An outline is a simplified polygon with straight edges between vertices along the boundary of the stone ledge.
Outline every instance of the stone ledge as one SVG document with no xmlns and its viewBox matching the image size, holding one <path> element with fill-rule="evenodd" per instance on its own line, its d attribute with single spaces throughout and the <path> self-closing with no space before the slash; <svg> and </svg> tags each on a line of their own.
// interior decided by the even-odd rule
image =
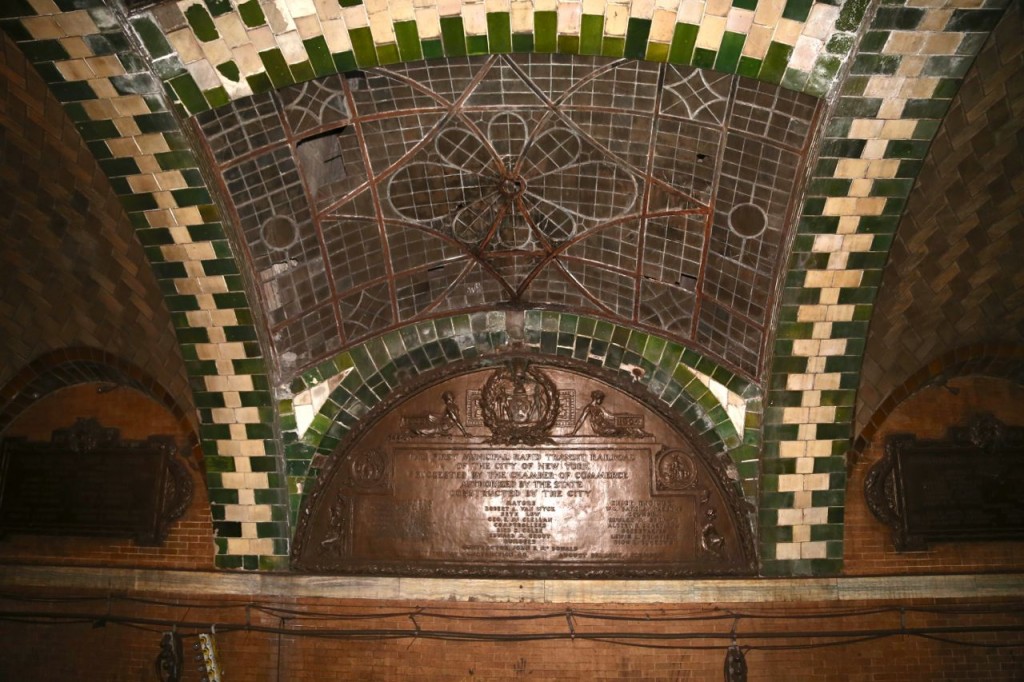
<svg viewBox="0 0 1024 682">
<path fill-rule="evenodd" d="M 35 588 L 58 588 L 62 590 L 101 590 L 105 592 L 263 596 L 306 598 L 386 600 L 560 603 L 741 603 L 988 598 L 1024 598 L 1024 573 L 789 579 L 671 580 L 577 580 L 440 579 L 295 575 L 132 569 L 0 565 L 0 590 Z"/>
</svg>

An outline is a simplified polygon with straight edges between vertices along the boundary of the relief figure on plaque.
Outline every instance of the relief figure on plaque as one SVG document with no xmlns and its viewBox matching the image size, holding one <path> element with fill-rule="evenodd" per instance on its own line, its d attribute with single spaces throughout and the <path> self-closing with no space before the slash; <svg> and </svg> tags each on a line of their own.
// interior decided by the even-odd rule
<svg viewBox="0 0 1024 682">
<path fill-rule="evenodd" d="M 339 495 L 329 509 L 330 520 L 329 529 L 324 538 L 320 543 L 320 553 L 332 552 L 340 556 L 346 553 L 348 529 L 348 502 L 343 496 Z"/>
<path fill-rule="evenodd" d="M 590 428 L 594 435 L 621 438 L 643 438 L 652 435 L 643 429 L 643 415 L 616 414 L 609 411 L 603 405 L 605 395 L 603 391 L 596 390 L 591 393 L 591 401 L 583 408 L 571 434 L 576 436 L 583 424 L 589 420 Z"/>
<path fill-rule="evenodd" d="M 468 436 L 462 422 L 459 408 L 454 395 L 451 391 L 445 391 L 442 396 L 444 404 L 444 410 L 438 414 L 431 413 L 404 417 L 403 423 L 412 435 L 423 436 L 450 436 L 455 429 L 464 436 Z"/>
<path fill-rule="evenodd" d="M 714 524 L 717 514 L 713 508 L 708 508 L 705 512 L 705 522 L 702 528 L 701 535 L 701 545 L 702 549 L 715 555 L 720 555 L 725 543 L 725 538 L 718 531 Z"/>
</svg>

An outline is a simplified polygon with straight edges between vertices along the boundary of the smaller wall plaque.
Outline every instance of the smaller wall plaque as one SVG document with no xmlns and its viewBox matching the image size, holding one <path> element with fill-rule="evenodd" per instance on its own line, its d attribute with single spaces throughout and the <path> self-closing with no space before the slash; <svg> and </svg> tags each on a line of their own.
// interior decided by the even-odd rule
<svg viewBox="0 0 1024 682">
<path fill-rule="evenodd" d="M 876 518 L 892 528 L 895 547 L 898 551 L 923 550 L 929 542 L 1024 539 L 1024 428 L 1010 428 L 987 413 L 973 416 L 967 426 L 950 428 L 945 440 L 919 440 L 913 435 L 894 435 L 887 438 L 884 457 L 870 469 L 865 481 L 865 494 L 868 507 Z"/>
<path fill-rule="evenodd" d="M 192 479 L 177 456 L 173 438 L 156 436 L 143 441 L 121 441 L 118 429 L 102 427 L 95 419 L 80 419 L 70 429 L 55 431 L 50 443 L 31 442 L 24 439 L 6 439 L 0 451 L 0 535 L 11 533 L 128 537 L 143 545 L 158 545 L 162 543 L 172 522 L 182 516 L 192 497 Z"/>
</svg>

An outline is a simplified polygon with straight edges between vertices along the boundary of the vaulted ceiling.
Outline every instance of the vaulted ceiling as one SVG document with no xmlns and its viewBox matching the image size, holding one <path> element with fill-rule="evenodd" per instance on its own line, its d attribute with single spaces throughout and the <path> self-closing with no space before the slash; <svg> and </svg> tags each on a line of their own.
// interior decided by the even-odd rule
<svg viewBox="0 0 1024 682">
<path fill-rule="evenodd" d="M 5 38 L 3 97 L 4 206 L 0 283 L 3 419 L 44 391 L 87 377 L 133 382 L 197 422 L 215 518 L 238 522 L 217 539 L 221 567 L 285 567 L 296 514 L 321 464 L 367 412 L 411 377 L 514 346 L 578 359 L 621 374 L 688 420 L 732 463 L 737 486 L 759 509 L 762 573 L 831 573 L 841 567 L 845 454 L 852 439 L 916 377 L 919 385 L 964 341 L 977 353 L 1014 357 L 1020 340 L 1019 270 L 1007 256 L 1021 243 L 1021 64 L 1019 3 L 951 1 L 891 3 L 754 0 L 650 3 L 453 3 L 189 0 L 124 5 L 100 0 L 14 0 L 0 8 Z M 953 99 L 983 44 L 985 49 L 958 100 Z"/>
<path fill-rule="evenodd" d="M 323 78 L 240 100 L 196 118 L 232 205 L 282 374 L 289 378 L 357 342 L 413 321 L 460 312 L 516 306 L 575 311 L 658 332 L 698 348 L 746 376 L 759 375 L 788 235 L 787 229 L 818 104 L 814 98 L 754 80 L 688 67 L 594 57 L 523 55 L 420 62 Z"/>
</svg>

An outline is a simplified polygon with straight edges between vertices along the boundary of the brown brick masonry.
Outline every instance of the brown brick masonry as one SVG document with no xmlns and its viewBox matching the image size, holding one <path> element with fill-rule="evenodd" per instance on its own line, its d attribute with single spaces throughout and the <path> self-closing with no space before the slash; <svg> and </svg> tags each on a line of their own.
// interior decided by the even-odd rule
<svg viewBox="0 0 1024 682">
<path fill-rule="evenodd" d="M 161 547 L 142 547 L 127 539 L 11 535 L 0 540 L 0 566 L 14 564 L 82 566 L 127 566 L 156 568 L 209 569 L 213 567 L 214 541 L 206 487 L 198 465 L 193 458 L 193 499 L 185 515 L 171 526 L 168 536 Z M 174 415 L 162 404 L 134 388 L 122 387 L 111 391 L 97 392 L 97 388 L 107 389 L 108 384 L 85 383 L 56 390 L 29 407 L 5 430 L 4 437 L 23 437 L 33 440 L 49 440 L 53 430 L 71 426 L 77 418 L 95 418 L 105 426 L 119 428 L 123 439 L 142 440 L 152 435 L 173 435 L 186 453 L 194 437 L 179 415 Z"/>
<path fill-rule="evenodd" d="M 749 681 L 810 680 L 884 681 L 1015 680 L 1024 668 L 1024 623 L 1019 604 L 948 600 L 905 600 L 888 604 L 867 601 L 773 604 L 602 605 L 379 602 L 314 598 L 256 600 L 226 595 L 117 595 L 50 590 L 0 598 L 0 675 L 6 679 L 84 679 L 118 681 L 153 679 L 161 634 L 176 625 L 186 647 L 184 680 L 199 680 L 192 647 L 199 633 L 216 629 L 217 650 L 226 681 L 273 680 L 722 680 L 725 648 L 734 641 L 745 650 Z"/>
</svg>

